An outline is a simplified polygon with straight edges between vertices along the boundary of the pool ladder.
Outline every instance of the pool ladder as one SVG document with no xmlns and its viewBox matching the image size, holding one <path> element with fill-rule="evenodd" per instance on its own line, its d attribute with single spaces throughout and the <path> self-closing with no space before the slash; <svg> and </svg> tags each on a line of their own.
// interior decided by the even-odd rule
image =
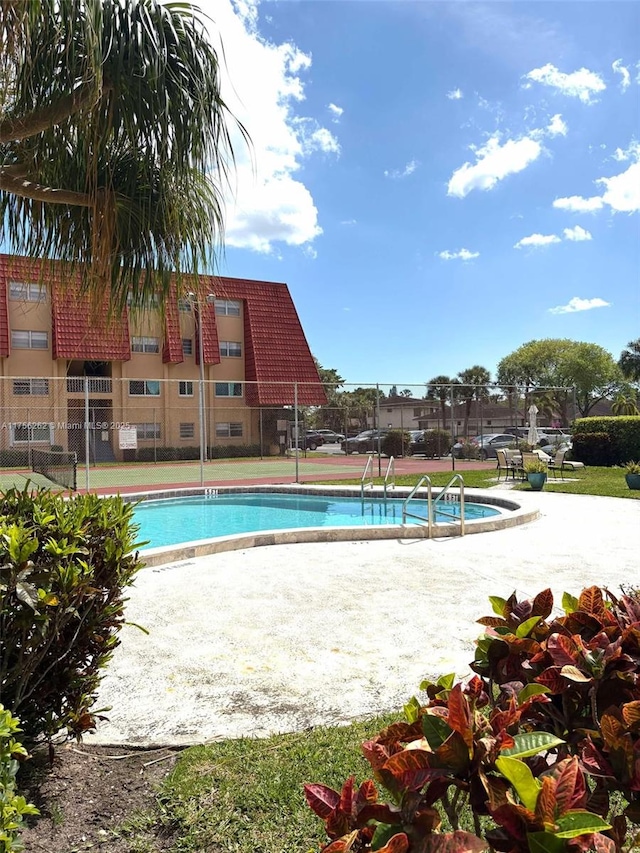
<svg viewBox="0 0 640 853">
<path fill-rule="evenodd" d="M 439 507 L 440 515 L 447 517 L 455 522 L 459 523 L 461 536 L 465 534 L 465 511 L 464 480 L 460 474 L 455 474 L 447 484 L 434 499 L 432 491 L 432 485 L 430 477 L 426 475 L 422 476 L 403 503 L 402 516 L 402 524 L 406 523 L 407 518 L 413 518 L 427 524 L 428 530 L 428 537 L 432 539 L 437 522 L 434 521 L 435 511 L 441 501 L 444 505 L 455 497 L 448 491 L 455 482 L 459 482 L 459 495 L 460 511 L 459 515 Z M 415 499 L 419 489 L 426 484 L 427 490 L 427 517 L 410 512 L 408 508 L 411 500 Z"/>
<path fill-rule="evenodd" d="M 374 455 L 369 455 L 361 480 L 361 500 L 364 501 L 364 492 L 366 487 L 373 488 L 374 482 L 373 467 Z M 388 489 L 395 489 L 395 460 L 392 455 L 389 460 L 384 480 L 384 498 L 386 501 Z"/>
</svg>

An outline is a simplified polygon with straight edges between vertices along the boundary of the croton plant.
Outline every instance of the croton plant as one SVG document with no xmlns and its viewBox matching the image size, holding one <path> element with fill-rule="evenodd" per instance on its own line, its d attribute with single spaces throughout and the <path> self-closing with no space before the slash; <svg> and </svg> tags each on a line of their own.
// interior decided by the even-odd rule
<svg viewBox="0 0 640 853">
<path fill-rule="evenodd" d="M 549 588 L 530 600 L 491 598 L 494 614 L 478 620 L 486 629 L 478 641 L 470 678 L 457 684 L 452 674 L 421 685 L 426 700 L 411 699 L 404 708 L 405 719 L 388 727 L 361 747 L 374 776 L 357 787 L 351 776 L 339 792 L 321 784 L 305 785 L 307 804 L 324 822 L 329 841 L 321 853 L 468 853 L 491 850 L 509 853 L 566 853 L 591 850 L 604 853 L 640 850 L 640 596 L 631 590 L 617 597 L 606 590 L 591 586 L 578 597 L 563 595 L 563 612 L 557 611 Z M 443 816 L 450 826 L 443 830 Z"/>
</svg>

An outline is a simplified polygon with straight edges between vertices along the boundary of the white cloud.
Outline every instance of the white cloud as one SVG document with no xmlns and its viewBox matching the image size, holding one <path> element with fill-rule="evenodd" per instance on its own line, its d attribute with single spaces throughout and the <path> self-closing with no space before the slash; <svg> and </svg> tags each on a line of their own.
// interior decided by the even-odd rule
<svg viewBox="0 0 640 853">
<path fill-rule="evenodd" d="M 343 220 L 339 223 L 344 226 L 353 226 L 357 224 L 357 220 L 355 219 L 351 219 L 347 220 Z"/>
<path fill-rule="evenodd" d="M 332 103 L 329 103 L 327 108 L 332 115 L 332 120 L 334 123 L 338 123 L 340 119 L 344 112 L 344 109 Z"/>
<path fill-rule="evenodd" d="M 578 225 L 573 228 L 564 228 L 563 233 L 564 239 L 567 240 L 579 242 L 592 240 L 592 236 L 590 232 Z"/>
<path fill-rule="evenodd" d="M 577 196 L 555 199 L 553 203 L 554 208 L 569 210 L 573 212 L 592 212 L 602 209 L 606 204 L 615 212 L 622 212 L 631 213 L 640 211 L 640 144 L 634 141 L 627 150 L 617 149 L 614 158 L 618 160 L 634 160 L 625 171 L 617 175 L 597 179 L 594 184 L 604 187 L 604 191 L 601 196 L 595 196 L 588 198 Z"/>
<path fill-rule="evenodd" d="M 620 85 L 624 92 L 630 85 L 630 73 L 627 67 L 622 65 L 622 60 L 618 59 L 613 62 L 611 67 L 614 72 L 620 74 L 621 78 Z"/>
<path fill-rule="evenodd" d="M 487 190 L 492 189 L 499 181 L 512 174 L 520 172 L 537 159 L 542 151 L 542 145 L 530 136 L 507 140 L 504 144 L 500 144 L 499 135 L 495 134 L 485 145 L 475 150 L 476 164 L 466 162 L 452 174 L 448 184 L 448 195 L 463 198 L 474 189 Z"/>
<path fill-rule="evenodd" d="M 461 248 L 460 250 L 453 252 L 446 250 L 437 254 L 442 260 L 453 260 L 457 259 L 465 261 L 477 258 L 481 254 L 478 252 L 472 252 L 465 248 Z"/>
<path fill-rule="evenodd" d="M 524 75 L 526 80 L 537 82 L 555 89 L 559 92 L 569 97 L 577 97 L 581 102 L 586 104 L 593 103 L 592 96 L 605 90 L 607 86 L 598 74 L 587 69 L 583 68 L 568 74 L 560 71 L 556 66 L 549 63 L 539 68 L 536 68 Z M 528 83 L 526 87 L 532 85 Z"/>
<path fill-rule="evenodd" d="M 250 148 L 243 142 L 240 133 L 233 130 L 232 139 L 236 160 L 226 201 L 226 245 L 277 255 L 279 245 L 306 246 L 322 233 L 312 194 L 297 173 L 308 159 L 319 154 L 333 157 L 339 153 L 339 142 L 333 134 L 314 119 L 304 115 L 304 76 L 311 67 L 311 57 L 291 42 L 274 43 L 264 38 L 257 30 L 257 3 L 253 0 L 203 0 L 198 4 L 215 24 L 211 29 L 212 41 L 219 51 L 223 42 L 225 62 L 221 63 L 222 95 L 232 113 L 244 124 L 251 138 Z"/>
<path fill-rule="evenodd" d="M 463 98 L 463 93 L 459 88 L 455 88 L 457 89 L 452 90 L 447 93 L 447 98 L 451 100 L 459 100 Z"/>
<path fill-rule="evenodd" d="M 518 241 L 513 247 L 518 249 L 531 247 L 536 248 L 561 242 L 561 240 L 558 236 L 553 234 L 549 235 L 544 235 L 537 233 L 535 233 Z"/>
<path fill-rule="evenodd" d="M 585 299 L 578 297 L 572 297 L 566 305 L 556 307 L 548 309 L 551 314 L 560 314 L 571 313 L 605 307 L 609 307 L 611 304 L 600 298 Z"/>
<path fill-rule="evenodd" d="M 411 160 L 405 166 L 403 170 L 385 170 L 384 173 L 385 177 L 396 179 L 404 178 L 409 176 L 415 172 L 419 165 L 419 161 Z"/>
<path fill-rule="evenodd" d="M 570 197 L 558 198 L 554 200 L 553 207 L 559 209 L 568 210 L 572 212 L 593 212 L 602 208 L 604 203 L 601 197 L 594 197 L 586 198 L 579 196 L 572 196 Z"/>
<path fill-rule="evenodd" d="M 563 120 L 560 114 L 555 114 L 551 119 L 549 124 L 546 129 L 548 134 L 551 136 L 561 135 L 566 136 L 568 129 L 567 124 Z"/>
</svg>

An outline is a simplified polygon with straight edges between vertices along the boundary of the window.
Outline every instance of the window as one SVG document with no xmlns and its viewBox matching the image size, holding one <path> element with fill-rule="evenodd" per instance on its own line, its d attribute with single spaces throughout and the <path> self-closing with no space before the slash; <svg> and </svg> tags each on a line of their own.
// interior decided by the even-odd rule
<svg viewBox="0 0 640 853">
<path fill-rule="evenodd" d="M 20 395 L 47 396 L 49 393 L 49 383 L 47 378 L 34 378 L 32 379 L 23 379 L 13 380 L 13 395 Z"/>
<path fill-rule="evenodd" d="M 243 395 L 242 382 L 215 382 L 215 395 L 221 397 L 242 397 Z"/>
<path fill-rule="evenodd" d="M 243 423 L 231 423 L 217 422 L 215 426 L 216 437 L 224 438 L 225 437 L 242 437 L 243 433 Z"/>
<path fill-rule="evenodd" d="M 34 283 L 10 282 L 10 289 L 9 294 L 11 300 L 27 301 L 32 302 L 37 302 L 46 298 L 46 287 L 44 284 Z"/>
<path fill-rule="evenodd" d="M 413 412 L 414 417 L 420 417 L 422 414 L 422 408 L 420 407 L 414 407 Z"/>
<path fill-rule="evenodd" d="M 192 304 L 189 300 L 185 299 L 178 299 L 178 310 L 183 313 L 190 313 L 192 310 Z"/>
<path fill-rule="evenodd" d="M 195 433 L 194 422 L 181 422 L 179 426 L 179 437 L 182 439 L 190 439 L 194 438 Z"/>
<path fill-rule="evenodd" d="M 159 339 L 156 337 L 132 336 L 131 351 L 138 353 L 159 353 Z"/>
<path fill-rule="evenodd" d="M 223 299 L 215 299 L 215 310 L 216 314 L 228 316 L 240 316 L 240 308 L 241 304 L 239 300 Z"/>
<path fill-rule="evenodd" d="M 182 338 L 182 350 L 184 356 L 189 356 L 193 355 L 193 342 L 191 338 Z"/>
<path fill-rule="evenodd" d="M 140 440 L 159 439 L 161 436 L 161 425 L 158 423 L 148 422 L 150 423 L 142 423 L 134 424 L 137 432 L 137 438 Z"/>
<path fill-rule="evenodd" d="M 21 331 L 11 331 L 11 343 L 12 347 L 22 349 L 48 349 L 48 332 L 19 330 Z"/>
<path fill-rule="evenodd" d="M 157 308 L 159 304 L 158 294 L 153 294 L 144 296 L 140 295 L 135 298 L 130 291 L 127 296 L 127 306 L 136 308 L 137 309 L 144 309 Z"/>
<path fill-rule="evenodd" d="M 193 381 L 179 381 L 179 396 L 188 397 L 193 397 Z"/>
<path fill-rule="evenodd" d="M 131 380 L 129 383 L 129 394 L 132 396 L 160 396 L 160 382 L 155 380 Z"/>
<path fill-rule="evenodd" d="M 231 357 L 241 357 L 241 342 L 221 341 L 219 345 L 220 351 L 220 356 Z"/>
<path fill-rule="evenodd" d="M 53 424 L 45 423 L 10 423 L 10 443 L 12 446 L 16 444 L 46 444 L 51 445 L 54 439 Z"/>
</svg>

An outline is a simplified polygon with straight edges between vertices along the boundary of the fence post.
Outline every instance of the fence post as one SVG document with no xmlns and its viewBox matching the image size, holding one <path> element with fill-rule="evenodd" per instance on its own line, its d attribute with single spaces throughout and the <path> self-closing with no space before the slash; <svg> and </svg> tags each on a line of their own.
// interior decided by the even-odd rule
<svg viewBox="0 0 640 853">
<path fill-rule="evenodd" d="M 295 458 L 295 482 L 299 484 L 299 467 L 300 439 L 299 427 L 298 408 L 298 384 L 296 380 L 294 384 L 294 428 L 296 437 Z M 304 439 L 306 447 L 306 435 Z"/>
<path fill-rule="evenodd" d="M 85 425 L 85 486 L 86 492 L 89 492 L 90 486 L 90 447 L 89 424 L 89 379 L 85 374 L 84 381 L 85 411 L 84 415 Z"/>
</svg>

